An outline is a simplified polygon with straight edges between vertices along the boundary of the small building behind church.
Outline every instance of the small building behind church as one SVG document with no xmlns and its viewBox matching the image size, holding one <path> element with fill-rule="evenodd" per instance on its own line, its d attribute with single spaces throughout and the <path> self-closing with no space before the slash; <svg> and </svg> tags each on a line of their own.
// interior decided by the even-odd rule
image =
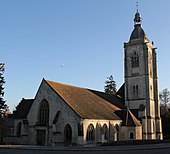
<svg viewBox="0 0 170 154">
<path fill-rule="evenodd" d="M 94 144 L 117 141 L 138 140 L 162 140 L 162 130 L 160 114 L 160 109 L 158 97 L 158 88 L 157 67 L 156 50 L 153 43 L 150 42 L 142 27 L 142 19 L 140 14 L 137 10 L 134 20 L 134 29 L 131 34 L 129 41 L 124 44 L 125 54 L 124 68 L 125 70 L 125 78 L 124 83 L 115 95 L 107 94 L 103 92 L 93 90 L 60 83 L 44 79 L 42 81 L 34 99 L 22 99 L 18 106 L 17 110 L 14 113 L 15 120 L 14 127 L 14 136 L 19 144 L 44 145 L 56 145 L 60 143 L 83 145 L 88 144 Z"/>
</svg>

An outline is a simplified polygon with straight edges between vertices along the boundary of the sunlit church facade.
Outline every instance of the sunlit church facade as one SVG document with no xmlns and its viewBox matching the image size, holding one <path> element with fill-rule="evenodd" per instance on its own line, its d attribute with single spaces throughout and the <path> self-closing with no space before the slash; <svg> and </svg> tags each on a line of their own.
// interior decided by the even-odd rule
<svg viewBox="0 0 170 154">
<path fill-rule="evenodd" d="M 158 96 L 158 85 L 157 66 L 156 49 L 153 43 L 150 42 L 142 27 L 142 19 L 140 14 L 137 10 L 134 20 L 134 28 L 128 42 L 124 44 L 124 68 L 125 72 L 124 83 L 114 96 L 98 91 L 59 83 L 43 79 L 41 83 L 34 99 L 22 99 L 14 113 L 15 122 L 14 129 L 15 141 L 20 144 L 43 145 L 56 145 L 60 143 L 67 143 L 81 145 L 118 141 L 137 140 L 162 140 L 162 128 L 160 114 L 160 106 Z"/>
</svg>

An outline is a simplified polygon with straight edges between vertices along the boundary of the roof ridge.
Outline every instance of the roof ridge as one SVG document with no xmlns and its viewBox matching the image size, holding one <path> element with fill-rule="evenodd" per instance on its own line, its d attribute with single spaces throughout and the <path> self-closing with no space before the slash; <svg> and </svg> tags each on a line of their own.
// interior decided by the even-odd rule
<svg viewBox="0 0 170 154">
<path fill-rule="evenodd" d="M 82 89 L 86 89 L 88 88 L 83 88 L 78 86 L 74 86 L 69 84 L 61 83 L 49 80 L 43 79 L 47 82 L 49 82 L 61 85 L 66 86 L 68 86 Z"/>
</svg>

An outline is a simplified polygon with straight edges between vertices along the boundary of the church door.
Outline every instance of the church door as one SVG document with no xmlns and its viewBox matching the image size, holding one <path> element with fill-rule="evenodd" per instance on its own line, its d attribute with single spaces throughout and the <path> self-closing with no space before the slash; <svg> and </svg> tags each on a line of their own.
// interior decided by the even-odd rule
<svg viewBox="0 0 170 154">
<path fill-rule="evenodd" d="M 37 145 L 44 146 L 45 144 L 46 134 L 46 130 L 37 130 L 37 137 L 36 135 L 37 141 Z"/>
</svg>

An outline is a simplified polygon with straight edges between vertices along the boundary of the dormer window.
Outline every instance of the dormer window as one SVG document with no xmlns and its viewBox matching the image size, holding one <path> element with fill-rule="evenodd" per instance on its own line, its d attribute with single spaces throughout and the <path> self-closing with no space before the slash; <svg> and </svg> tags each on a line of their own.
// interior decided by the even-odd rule
<svg viewBox="0 0 170 154">
<path fill-rule="evenodd" d="M 137 67 L 139 67 L 139 56 L 137 52 L 134 52 L 131 58 L 131 66 L 132 68 Z"/>
</svg>

